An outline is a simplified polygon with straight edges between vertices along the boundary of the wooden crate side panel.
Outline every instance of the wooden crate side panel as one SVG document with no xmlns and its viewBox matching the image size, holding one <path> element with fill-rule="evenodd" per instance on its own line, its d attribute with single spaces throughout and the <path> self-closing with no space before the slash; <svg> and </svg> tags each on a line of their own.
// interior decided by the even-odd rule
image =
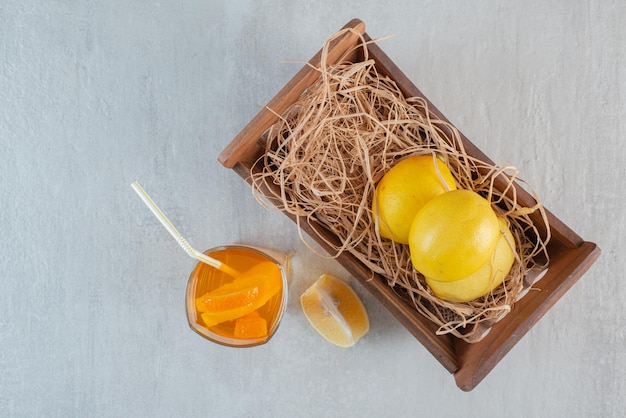
<svg viewBox="0 0 626 418">
<path fill-rule="evenodd" d="M 490 333 L 478 343 L 469 344 L 457 339 L 457 356 L 460 366 L 459 370 L 454 374 L 457 385 L 462 389 L 468 391 L 474 388 L 497 364 L 510 350 L 577 281 L 591 266 L 599 256 L 601 250 L 593 243 L 585 242 L 578 248 L 569 248 L 563 246 L 553 251 L 554 260 L 551 264 L 547 273 L 530 291 L 524 298 L 514 304 L 512 311 L 493 327 Z"/>
</svg>

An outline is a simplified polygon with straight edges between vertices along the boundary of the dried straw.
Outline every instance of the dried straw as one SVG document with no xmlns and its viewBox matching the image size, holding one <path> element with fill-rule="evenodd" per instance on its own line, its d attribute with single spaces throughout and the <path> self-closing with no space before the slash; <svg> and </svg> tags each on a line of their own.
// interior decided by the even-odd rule
<svg viewBox="0 0 626 418">
<path fill-rule="evenodd" d="M 420 97 L 405 98 L 394 81 L 378 73 L 375 62 L 367 56 L 366 41 L 361 37 L 359 47 L 363 47 L 365 58 L 359 62 L 343 62 L 327 66 L 325 59 L 330 44 L 343 30 L 328 40 L 323 49 L 319 80 L 304 92 L 298 101 L 279 117 L 279 121 L 266 132 L 266 151 L 251 170 L 253 191 L 261 203 L 269 190 L 280 209 L 312 225 L 321 224 L 339 238 L 341 245 L 334 245 L 318 233 L 318 238 L 326 241 L 334 250 L 333 258 L 347 251 L 412 303 L 416 310 L 439 326 L 438 334 L 451 334 L 468 342 L 476 342 L 485 336 L 493 324 L 509 312 L 513 304 L 528 291 L 538 273 L 547 262 L 546 245 L 549 239 L 549 230 L 544 210 L 535 192 L 530 190 L 538 203 L 532 207 L 524 207 L 519 204 L 514 183 L 522 183 L 514 167 L 500 167 L 479 160 L 467 154 L 458 131 L 448 122 L 438 119 L 429 111 L 427 101 Z M 450 303 L 435 297 L 425 283 L 421 274 L 412 268 L 408 247 L 380 237 L 371 205 L 377 181 L 399 160 L 408 156 L 434 153 L 443 158 L 457 181 L 458 187 L 476 191 L 488 199 L 499 216 L 506 217 L 516 241 L 516 259 L 511 272 L 502 285 L 486 296 L 467 303 Z M 542 216 L 544 237 L 529 215 L 536 212 Z M 302 240 L 307 243 L 299 227 Z M 497 181 L 504 185 L 495 187 Z"/>
</svg>

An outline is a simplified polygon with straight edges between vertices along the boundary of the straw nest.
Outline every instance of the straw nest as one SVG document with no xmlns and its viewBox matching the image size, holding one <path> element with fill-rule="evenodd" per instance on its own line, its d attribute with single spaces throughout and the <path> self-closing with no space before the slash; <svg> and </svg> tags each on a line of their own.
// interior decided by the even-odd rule
<svg viewBox="0 0 626 418">
<path fill-rule="evenodd" d="M 536 204 L 528 208 L 519 203 L 515 183 L 522 184 L 515 167 L 500 167 L 468 155 L 457 129 L 449 123 L 434 116 L 423 97 L 405 98 L 394 81 L 378 73 L 375 61 L 368 57 L 365 38 L 361 37 L 359 47 L 363 47 L 364 59 L 358 62 L 341 62 L 335 65 L 327 65 L 325 60 L 331 41 L 342 35 L 343 31 L 330 38 L 323 48 L 318 80 L 292 105 L 266 133 L 266 151 L 251 170 L 253 191 L 262 204 L 269 190 L 273 190 L 271 198 L 281 210 L 295 216 L 298 223 L 321 224 L 339 238 L 340 245 L 327 242 L 334 250 L 330 257 L 337 257 L 347 251 L 373 272 L 372 280 L 385 280 L 402 298 L 406 298 L 418 311 L 438 326 L 437 334 L 451 334 L 470 343 L 481 340 L 494 324 L 511 310 L 513 304 L 528 291 L 537 275 L 547 262 L 546 245 L 549 239 L 549 229 L 544 211 L 539 199 L 528 185 L 523 185 L 534 195 Z M 412 266 L 408 247 L 380 237 L 371 206 L 376 184 L 397 161 L 407 156 L 436 153 L 443 158 L 457 181 L 459 188 L 474 190 L 490 201 L 497 214 L 506 218 L 516 242 L 516 258 L 510 273 L 503 284 L 486 296 L 467 303 L 450 303 L 435 297 L 426 285 L 422 275 Z M 535 224 L 538 218 L 544 224 L 539 227 Z M 318 234 L 318 239 L 326 240 L 323 234 Z"/>
</svg>

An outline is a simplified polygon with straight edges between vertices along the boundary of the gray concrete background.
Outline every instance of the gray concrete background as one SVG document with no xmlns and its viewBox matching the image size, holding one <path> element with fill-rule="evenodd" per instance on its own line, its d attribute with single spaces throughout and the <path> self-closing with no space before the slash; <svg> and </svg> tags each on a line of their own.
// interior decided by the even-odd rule
<svg viewBox="0 0 626 418">
<path fill-rule="evenodd" d="M 5 0 L 0 3 L 0 237 L 0 417 L 169 417 L 173 416 L 258 417 L 407 417 L 412 416 L 619 417 L 626 411 L 626 371 L 624 225 L 626 102 L 626 4 L 622 1 L 446 1 L 213 1 L 21 1 Z M 283 215 L 260 207 L 241 178 L 217 164 L 217 154 L 300 67 L 284 60 L 307 61 L 321 46 L 324 40 L 354 16 L 363 19 L 371 36 L 396 35 L 379 45 L 452 122 L 496 162 L 518 166 L 521 176 L 536 188 L 548 208 L 587 240 L 599 243 L 603 256 L 570 292 L 538 323 L 474 391 L 464 394 L 434 358 L 335 262 L 314 255 L 299 241 L 296 227 Z M 138 179 L 195 248 L 205 248 L 229 242 L 268 244 L 295 252 L 292 295 L 282 327 L 269 345 L 247 350 L 232 350 L 207 343 L 187 327 L 184 309 L 185 280 L 194 265 L 143 206 L 128 185 Z M 322 272 L 331 272 L 349 281 L 364 300 L 371 318 L 371 332 L 352 349 L 339 349 L 323 341 L 308 324 L 299 309 L 298 295 Z"/>
</svg>

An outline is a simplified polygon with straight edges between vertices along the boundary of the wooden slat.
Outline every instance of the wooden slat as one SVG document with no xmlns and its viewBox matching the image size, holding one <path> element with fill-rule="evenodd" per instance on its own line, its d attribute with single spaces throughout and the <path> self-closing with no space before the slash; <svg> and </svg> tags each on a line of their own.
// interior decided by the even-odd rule
<svg viewBox="0 0 626 418">
<path fill-rule="evenodd" d="M 455 374 L 455 379 L 458 387 L 466 391 L 472 390 L 476 385 L 482 381 L 495 366 L 510 350 L 573 285 L 587 271 L 600 255 L 600 250 L 594 243 L 584 242 L 580 247 L 575 249 L 563 247 L 553 253 L 552 262 L 546 275 L 534 286 L 539 290 L 532 290 L 513 306 L 513 311 L 492 327 L 491 332 L 480 342 L 473 344 L 468 344 L 459 340 L 457 344 L 457 352 L 460 368 Z"/>
</svg>

